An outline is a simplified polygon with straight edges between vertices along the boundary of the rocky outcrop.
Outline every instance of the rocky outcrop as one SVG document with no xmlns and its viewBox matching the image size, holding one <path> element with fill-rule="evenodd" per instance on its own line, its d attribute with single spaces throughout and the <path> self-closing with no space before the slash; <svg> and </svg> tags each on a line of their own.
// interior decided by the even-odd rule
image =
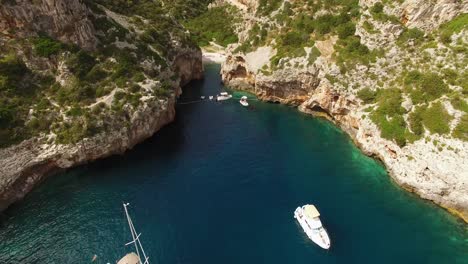
<svg viewBox="0 0 468 264">
<path fill-rule="evenodd" d="M 172 94 L 170 98 L 162 100 L 155 97 L 147 98 L 130 117 L 128 126 L 117 125 L 108 132 L 99 134 L 90 138 L 86 138 L 75 144 L 64 145 L 58 144 L 50 144 L 43 138 L 35 138 L 25 141 L 20 144 L 4 149 L 0 149 L 0 212 L 13 203 L 23 198 L 28 192 L 45 178 L 55 172 L 116 154 L 121 154 L 151 136 L 165 125 L 173 121 L 175 114 L 175 98 L 181 91 L 179 85 L 176 92 Z M 184 86 L 189 80 L 202 78 L 201 53 L 198 49 L 191 52 L 187 50 L 183 51 L 180 56 L 176 56 L 174 67 L 180 78 L 180 84 Z"/>
<path fill-rule="evenodd" d="M 40 0 L 31 2 L 26 0 L 16 0 L 12 1 L 3 1 L 0 7 L 0 32 L 7 36 L 14 33 L 15 37 L 23 37 L 36 36 L 38 32 L 42 32 L 65 43 L 75 44 L 85 49 L 91 50 L 95 48 L 97 44 L 97 40 L 95 36 L 95 30 L 93 25 L 89 18 L 89 11 L 87 6 L 80 0 L 66 1 L 68 0 Z M 14 32 L 10 32 L 13 28 Z"/>
<path fill-rule="evenodd" d="M 303 112 L 313 114 L 325 112 L 330 119 L 350 135 L 353 140 L 367 155 L 375 157 L 383 162 L 393 179 L 401 186 L 425 199 L 431 200 L 463 218 L 468 221 L 468 188 L 468 165 L 462 161 L 467 159 L 466 152 L 456 152 L 445 150 L 440 153 L 433 152 L 430 147 L 422 141 L 401 148 L 393 142 L 380 138 L 380 130 L 368 119 L 361 118 L 365 113 L 360 106 L 359 102 L 352 94 L 348 94 L 334 90 L 331 84 L 325 81 L 313 93 L 310 98 L 298 108 Z M 463 150 L 468 148 L 468 143 L 445 138 L 443 144 L 450 144 Z"/>
<path fill-rule="evenodd" d="M 92 138 L 86 138 L 76 144 L 64 145 L 59 145 L 43 143 L 40 139 L 32 139 L 10 148 L 0 150 L 0 195 L 0 211 L 4 210 L 11 204 L 21 199 L 35 186 L 47 176 L 57 171 L 116 154 L 120 154 L 147 138 L 174 119 L 175 115 L 174 103 L 175 98 L 164 101 L 150 101 L 144 104 L 131 118 L 131 126 L 121 128 L 109 133 L 100 134 Z"/>
<path fill-rule="evenodd" d="M 459 14 L 468 12 L 468 2 L 455 0 L 439 0 L 435 1 L 417 0 L 406 0 L 396 11 L 404 24 L 411 28 L 419 28 L 428 31 L 438 28 L 441 24 L 450 20 L 457 16 Z"/>
<path fill-rule="evenodd" d="M 261 100 L 297 105 L 299 110 L 305 113 L 324 117 L 341 127 L 366 154 L 377 158 L 383 162 L 393 179 L 401 186 L 425 199 L 431 200 L 458 215 L 468 221 L 468 175 L 462 173 L 468 171 L 468 164 L 464 163 L 468 158 L 466 151 L 456 152 L 445 150 L 440 153 L 432 151 L 432 142 L 428 144 L 422 140 L 402 148 L 393 142 L 382 138 L 376 125 L 363 116 L 367 114 L 353 93 L 335 89 L 331 83 L 324 77 L 324 71 L 331 72 L 323 65 L 318 64 L 314 67 L 293 70 L 292 68 L 276 71 L 270 75 L 252 72 L 245 57 L 239 54 L 235 55 L 230 54 L 222 67 L 221 74 L 224 82 L 228 85 L 235 88 L 249 91 L 256 94 Z M 443 138 L 441 144 L 446 144 L 464 150 L 468 149 L 468 143 L 448 138 Z M 435 160 L 439 162 L 430 162 Z"/>
<path fill-rule="evenodd" d="M 221 75 L 224 83 L 237 89 L 249 91 L 256 94 L 262 100 L 298 106 L 308 98 L 308 94 L 316 88 L 320 82 L 318 76 L 319 71 L 315 67 L 310 67 L 302 70 L 298 70 L 293 68 L 287 68 L 275 71 L 271 75 L 259 74 L 263 65 L 269 62 L 269 56 L 271 56 L 271 51 L 260 48 L 260 52 L 254 52 L 245 56 L 241 55 L 230 54 L 226 57 L 226 61 L 222 65 Z"/>
<path fill-rule="evenodd" d="M 373 91 L 377 89 L 398 89 L 402 79 L 408 71 L 423 69 L 428 72 L 439 72 L 448 68 L 459 73 L 464 66 L 458 66 L 464 59 L 464 55 L 456 53 L 453 48 L 455 42 L 465 44 L 467 30 L 452 35 L 452 45 L 438 43 L 431 48 L 424 50 L 412 39 L 401 38 L 403 32 L 408 32 L 408 28 L 417 28 L 425 32 L 426 36 L 439 34 L 437 29 L 443 24 L 468 11 L 468 2 L 453 0 L 411 0 L 388 2 L 377 0 L 359 0 L 361 15 L 356 23 L 355 34 L 363 45 L 373 52 L 380 53 L 374 62 L 360 63 L 337 60 L 340 52 L 336 45 L 338 37 L 332 34 L 324 38 L 315 40 L 314 47 L 304 47 L 306 55 L 284 54 L 279 59 L 274 48 L 279 40 L 273 35 L 268 34 L 266 44 L 248 53 L 236 52 L 238 46 L 249 42 L 254 44 L 248 30 L 256 24 L 261 28 L 271 29 L 270 25 L 275 24 L 275 32 L 288 31 L 288 26 L 282 29 L 275 12 L 260 17 L 248 10 L 243 15 L 243 31 L 239 31 L 240 43 L 232 45 L 227 49 L 227 60 L 222 64 L 221 75 L 226 85 L 252 92 L 263 100 L 295 105 L 302 112 L 327 118 L 343 129 L 366 154 L 382 161 L 393 179 L 402 187 L 444 207 L 468 222 L 468 143 L 449 134 L 441 135 L 425 130 L 425 134 L 417 140 L 408 140 L 405 146 L 400 146 L 394 141 L 383 138 L 381 129 L 372 121 L 371 115 L 379 108 L 379 102 L 363 102 L 355 96 L 361 88 L 368 88 Z M 437 100 L 443 103 L 454 120 L 449 124 L 452 129 L 456 126 L 464 113 L 451 107 L 448 97 L 442 97 Z M 408 116 L 416 107 L 408 95 L 403 92 L 401 107 L 407 111 L 402 116 L 409 125 Z M 383 11 L 372 11 L 376 3 L 383 3 Z M 291 2 L 295 12 L 305 7 L 301 4 L 295 5 Z M 327 10 L 319 10 L 314 14 L 324 14 Z M 461 87 L 452 86 L 453 91 L 460 91 Z M 419 41 L 429 41 L 421 36 Z M 292 14 L 291 19 L 299 19 Z"/>
<path fill-rule="evenodd" d="M 399 18 L 402 23 L 408 27 L 413 28 L 419 28 L 428 31 L 436 29 L 442 24 L 452 19 L 460 14 L 468 12 L 468 2 L 455 0 L 435 0 L 431 1 L 423 0 L 407 0 L 402 3 L 385 7 L 385 12 L 394 15 Z M 376 2 L 383 2 L 379 0 L 360 0 L 359 2 L 360 6 L 371 8 Z"/>
<path fill-rule="evenodd" d="M 177 55 L 173 63 L 173 67 L 172 67 L 175 72 L 179 74 L 180 78 L 180 85 L 183 86 L 192 80 L 197 79 L 203 79 L 203 69 L 202 54 L 201 50 L 197 49 L 195 50 L 188 50 Z"/>
</svg>

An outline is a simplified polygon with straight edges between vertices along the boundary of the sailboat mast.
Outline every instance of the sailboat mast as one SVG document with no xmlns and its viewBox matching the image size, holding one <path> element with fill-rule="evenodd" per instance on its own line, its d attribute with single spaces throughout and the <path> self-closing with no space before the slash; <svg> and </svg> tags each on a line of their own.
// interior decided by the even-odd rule
<svg viewBox="0 0 468 264">
<path fill-rule="evenodd" d="M 142 245 L 142 244 L 139 238 L 141 234 L 142 233 L 138 234 L 133 224 L 133 222 L 128 212 L 127 206 L 129 206 L 129 203 L 124 203 L 123 205 L 131 233 L 132 237 L 132 241 L 125 245 L 134 244 L 137 256 L 138 256 L 139 262 L 141 264 L 149 264 L 149 257 L 147 257 Z M 145 261 L 143 263 L 140 254 L 140 249 Z"/>
<path fill-rule="evenodd" d="M 127 219 L 131 233 L 133 241 L 132 242 L 134 243 L 136 252 L 140 260 L 140 264 L 141 262 L 141 258 L 139 252 L 138 246 L 136 242 L 136 241 L 138 238 L 136 232 L 134 232 L 134 229 L 133 224 L 128 212 L 127 207 L 129 204 L 130 203 L 125 203 L 123 204 Z"/>
</svg>

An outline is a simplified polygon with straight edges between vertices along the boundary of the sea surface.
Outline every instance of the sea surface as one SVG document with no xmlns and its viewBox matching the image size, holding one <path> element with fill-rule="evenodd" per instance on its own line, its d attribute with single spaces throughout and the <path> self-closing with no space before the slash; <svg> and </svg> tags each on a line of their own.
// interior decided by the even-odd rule
<svg viewBox="0 0 468 264">
<path fill-rule="evenodd" d="M 97 255 L 96 263 L 113 263 L 133 248 L 124 245 L 131 240 L 122 202 L 130 202 L 129 210 L 151 263 L 217 264 L 222 263 L 393 263 L 468 263 L 468 230 L 466 225 L 442 209 L 403 190 L 394 184 L 381 164 L 362 154 L 344 133 L 326 121 L 302 114 L 290 107 L 250 100 L 251 108 L 243 108 L 236 99 L 219 103 L 208 101 L 184 104 L 199 99 L 201 95 L 213 95 L 227 89 L 220 84 L 219 65 L 206 65 L 205 79 L 189 84 L 180 98 L 175 122 L 161 130 L 153 137 L 123 155 L 109 158 L 50 177 L 24 199 L 11 207 L 0 216 L 0 263 L 91 263 L 93 256 Z M 331 238 L 332 248 L 324 251 L 309 240 L 293 217 L 294 208 L 309 203 L 315 204 L 321 212 L 321 218 Z"/>
</svg>

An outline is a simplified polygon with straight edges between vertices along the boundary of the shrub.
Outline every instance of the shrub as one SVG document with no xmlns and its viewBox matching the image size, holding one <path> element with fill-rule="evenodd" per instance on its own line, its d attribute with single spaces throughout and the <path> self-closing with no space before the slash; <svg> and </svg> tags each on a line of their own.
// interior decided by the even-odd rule
<svg viewBox="0 0 468 264">
<path fill-rule="evenodd" d="M 107 72 L 101 69 L 102 68 L 98 66 L 94 66 L 86 75 L 84 79 L 89 82 L 94 83 L 98 82 L 106 78 L 108 74 Z"/>
<path fill-rule="evenodd" d="M 462 111 L 466 113 L 468 113 L 468 105 L 465 100 L 465 99 L 460 96 L 461 95 L 456 95 L 451 99 L 451 103 L 454 108 L 458 110 Z"/>
<path fill-rule="evenodd" d="M 372 24 L 367 21 L 364 21 L 363 23 L 363 27 L 368 33 L 373 34 L 378 32 Z"/>
<path fill-rule="evenodd" d="M 438 98 L 449 91 L 448 87 L 444 82 L 443 80 L 438 74 L 434 73 L 430 73 L 425 75 L 424 76 L 421 83 L 421 87 L 424 92 L 427 96 L 428 100 L 434 100 Z"/>
<path fill-rule="evenodd" d="M 205 13 L 184 23 L 187 29 L 191 32 L 194 39 L 200 46 L 205 46 L 209 44 L 209 42 L 215 40 L 219 45 L 226 46 L 229 44 L 237 42 L 238 40 L 237 36 L 234 31 L 233 26 L 234 15 L 232 13 L 234 9 L 229 9 L 225 6 L 210 8 L 206 13 Z"/>
<path fill-rule="evenodd" d="M 31 92 L 33 86 L 23 82 L 23 80 L 27 74 L 30 74 L 30 71 L 20 59 L 16 57 L 16 55 L 9 54 L 2 58 L 0 58 L 0 91 L 9 92 L 13 94 L 20 95 L 24 95 Z"/>
<path fill-rule="evenodd" d="M 408 89 L 410 97 L 414 103 L 418 104 L 421 103 L 426 103 L 434 100 L 439 98 L 445 94 L 449 91 L 448 85 L 444 83 L 443 79 L 437 74 L 432 72 L 423 74 L 418 71 L 410 71 L 404 78 L 404 84 Z"/>
<path fill-rule="evenodd" d="M 71 108 L 67 113 L 68 116 L 72 116 L 75 117 L 83 115 L 83 110 L 82 108 L 78 106 L 75 106 Z"/>
<path fill-rule="evenodd" d="M 378 14 L 383 13 L 384 6 L 381 2 L 377 2 L 371 7 L 370 11 L 371 13 Z"/>
<path fill-rule="evenodd" d="M 374 103 L 377 97 L 377 91 L 374 91 L 367 87 L 362 89 L 357 92 L 357 96 L 366 104 Z"/>
<path fill-rule="evenodd" d="M 55 55 L 59 53 L 63 47 L 61 43 L 47 36 L 40 36 L 33 39 L 33 45 L 35 53 L 39 56 L 46 57 L 50 57 L 51 55 Z"/>
<path fill-rule="evenodd" d="M 380 90 L 377 95 L 378 108 L 371 113 L 370 117 L 373 122 L 378 126 L 381 132 L 381 137 L 388 139 L 393 140 L 400 146 L 404 146 L 406 143 L 406 138 L 407 130 L 405 121 L 402 115 L 405 110 L 401 107 L 402 97 L 400 89 L 386 89 L 384 90 Z"/>
<path fill-rule="evenodd" d="M 370 51 L 368 47 L 362 44 L 359 37 L 355 36 L 350 36 L 349 38 L 343 39 L 338 40 L 335 46 L 337 53 L 337 63 L 340 65 L 344 65 L 353 66 L 357 63 L 365 64 L 366 65 L 372 62 L 375 62 L 377 57 L 383 56 L 383 50 L 377 50 L 377 49 Z M 342 66 L 342 71 L 344 68 Z"/>
<path fill-rule="evenodd" d="M 455 33 L 457 33 L 461 31 L 466 28 L 467 28 L 468 22 L 468 14 L 465 13 L 460 15 L 448 22 L 440 26 L 439 30 L 440 34 L 441 41 L 447 44 L 451 42 L 451 36 Z"/>
<path fill-rule="evenodd" d="M 424 39 L 424 32 L 416 28 L 413 28 L 409 29 L 405 29 L 401 35 L 399 37 L 397 41 L 397 44 L 401 46 L 406 46 L 407 44 L 410 40 L 416 45 L 418 45 L 422 43 Z"/>
<path fill-rule="evenodd" d="M 452 134 L 455 137 L 465 141 L 468 141 L 468 114 L 465 113 L 460 120 L 458 124 L 455 128 Z"/>
<path fill-rule="evenodd" d="M 432 133 L 442 134 L 446 134 L 450 132 L 449 122 L 454 118 L 448 114 L 444 106 L 439 102 L 433 103 L 431 107 L 427 108 L 427 110 L 422 113 L 422 120 L 425 127 Z"/>
<path fill-rule="evenodd" d="M 426 111 L 427 107 L 423 106 L 419 106 L 421 107 L 417 107 L 414 111 L 409 114 L 408 119 L 410 128 L 413 133 L 418 136 L 422 136 L 424 134 L 424 130 L 423 123 L 422 124 L 423 119 L 422 114 Z"/>
<path fill-rule="evenodd" d="M 321 54 L 319 50 L 314 45 L 311 50 L 309 54 L 309 59 L 308 57 L 309 64 L 313 64 L 320 55 L 321 57 Z"/>
<path fill-rule="evenodd" d="M 337 27 L 337 32 L 340 39 L 344 39 L 355 34 L 356 28 L 356 27 L 353 22 L 348 22 Z"/>
<path fill-rule="evenodd" d="M 74 54 L 67 60 L 67 64 L 71 72 L 81 79 L 83 79 L 88 72 L 96 65 L 96 61 L 94 57 L 90 55 L 86 52 L 82 50 L 80 50 L 80 51 L 75 54 Z M 98 73 L 98 76 L 89 76 L 92 77 L 99 77 L 99 74 L 103 75 L 101 74 L 103 73 Z M 97 73 L 95 72 L 92 74 L 94 75 Z"/>
<path fill-rule="evenodd" d="M 257 12 L 257 14 L 266 15 L 267 15 L 274 11 L 278 9 L 283 1 L 279 0 L 260 0 Z"/>
<path fill-rule="evenodd" d="M 381 131 L 381 136 L 386 139 L 393 140 L 400 146 L 404 146 L 406 143 L 405 132 L 406 134 L 406 124 L 403 117 L 400 115 L 394 115 L 389 118 L 381 113 L 379 112 L 373 112 L 370 117 L 373 122 L 376 123 Z"/>
</svg>

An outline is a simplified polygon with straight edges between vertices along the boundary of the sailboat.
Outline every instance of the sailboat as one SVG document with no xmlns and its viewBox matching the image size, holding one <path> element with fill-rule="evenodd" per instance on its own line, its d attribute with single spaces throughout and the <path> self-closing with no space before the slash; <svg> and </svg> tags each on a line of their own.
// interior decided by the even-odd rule
<svg viewBox="0 0 468 264">
<path fill-rule="evenodd" d="M 116 263 L 118 264 L 149 264 L 149 258 L 146 254 L 143 248 L 142 244 L 140 240 L 141 233 L 137 233 L 133 224 L 133 222 L 128 212 L 128 208 L 127 207 L 131 204 L 127 203 L 123 204 L 126 216 L 129 226 L 132 237 L 133 240 L 125 244 L 125 246 L 128 246 L 133 244 L 135 248 L 135 252 L 133 252 L 129 253 L 122 258 Z M 143 263 L 142 261 L 142 257 L 144 261 Z"/>
</svg>

